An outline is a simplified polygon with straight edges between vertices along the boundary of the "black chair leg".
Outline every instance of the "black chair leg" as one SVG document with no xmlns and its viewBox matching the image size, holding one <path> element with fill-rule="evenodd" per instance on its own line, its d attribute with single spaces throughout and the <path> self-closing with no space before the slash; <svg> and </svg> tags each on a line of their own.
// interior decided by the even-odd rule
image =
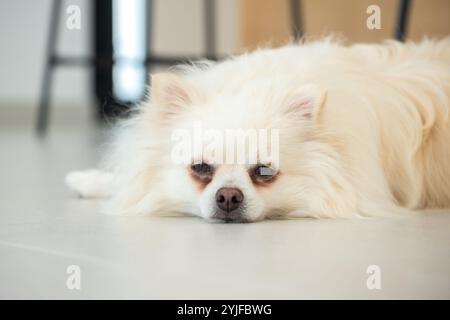
<svg viewBox="0 0 450 320">
<path fill-rule="evenodd" d="M 61 10 L 61 5 L 62 1 L 58 0 L 53 0 L 50 20 L 47 44 L 46 53 L 46 58 L 41 86 L 39 106 L 38 109 L 38 114 L 36 128 L 38 134 L 42 135 L 46 133 L 47 131 L 50 109 L 50 100 L 55 60 L 56 43 L 57 43 L 59 24 L 59 17 Z"/>
<path fill-rule="evenodd" d="M 154 4 L 153 0 L 147 0 L 146 17 L 146 41 L 147 39 L 146 48 L 146 56 L 145 65 L 147 77 L 147 83 L 149 83 L 150 79 L 149 75 L 152 69 L 153 65 L 148 62 L 147 61 L 151 54 L 153 47 L 153 36 L 152 32 L 154 25 L 154 19 L 155 15 L 153 13 L 154 8 Z"/>
<path fill-rule="evenodd" d="M 299 0 L 290 0 L 290 10 L 292 22 L 292 33 L 295 40 L 296 40 L 300 39 L 303 35 L 302 22 L 301 1 Z"/>
<path fill-rule="evenodd" d="M 93 14 L 92 14 L 94 30 L 92 39 L 95 58 L 93 77 L 94 88 L 94 92 L 97 102 L 97 119 L 101 121 L 107 119 L 111 116 L 115 115 L 116 111 L 117 103 L 113 96 L 113 64 L 112 62 L 114 57 L 113 50 L 113 0 L 95 0 L 93 4 Z"/>
<path fill-rule="evenodd" d="M 205 26 L 204 24 L 205 48 L 205 54 L 206 58 L 213 60 L 217 59 L 216 45 L 215 38 L 216 31 L 215 18 L 215 4 L 216 6 L 215 0 L 204 0 L 204 20 Z"/>
<path fill-rule="evenodd" d="M 399 8 L 395 33 L 395 38 L 400 41 L 404 41 L 406 35 L 406 31 L 408 20 L 408 16 L 410 8 L 410 0 L 400 0 L 399 4 Z"/>
</svg>

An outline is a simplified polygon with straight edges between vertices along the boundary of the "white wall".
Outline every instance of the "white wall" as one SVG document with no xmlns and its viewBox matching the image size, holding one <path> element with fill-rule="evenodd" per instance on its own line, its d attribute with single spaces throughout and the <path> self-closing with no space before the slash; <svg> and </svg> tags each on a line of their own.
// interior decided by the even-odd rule
<svg viewBox="0 0 450 320">
<path fill-rule="evenodd" d="M 0 11 L 2 16 L 0 23 L 0 106 L 36 106 L 40 88 L 51 5 L 51 0 L 0 0 Z M 183 54 L 198 54 L 202 52 L 203 46 L 203 29 L 202 8 L 203 0 L 154 0 L 154 28 L 152 32 L 153 50 L 158 53 Z M 58 50 L 63 54 L 78 55 L 89 55 L 90 33 L 89 0 L 63 0 Z M 83 68 L 69 68 L 63 67 L 56 70 L 53 102 L 53 106 L 77 106 L 90 104 L 90 74 L 88 70 Z M 217 31 L 218 35 L 217 39 L 219 52 L 227 54 L 237 52 L 240 43 L 238 35 L 239 33 L 238 0 L 217 0 Z M 65 27 L 66 9 L 69 4 L 79 5 L 81 9 L 81 30 L 70 30 Z"/>
</svg>

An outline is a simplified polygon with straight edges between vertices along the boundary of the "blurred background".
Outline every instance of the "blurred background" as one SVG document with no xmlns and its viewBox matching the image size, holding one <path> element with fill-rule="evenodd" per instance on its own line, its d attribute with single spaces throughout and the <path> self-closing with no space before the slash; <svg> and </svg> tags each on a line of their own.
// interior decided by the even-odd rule
<svg viewBox="0 0 450 320">
<path fill-rule="evenodd" d="M 394 37 L 399 20 L 402 2 L 409 4 L 405 25 L 405 38 L 417 40 L 424 36 L 441 37 L 450 34 L 450 0 L 339 0 L 155 0 L 151 1 L 139 0 L 66 0 L 62 1 L 42 0 L 0 0 L 0 37 L 1 41 L 0 60 L 0 125 L 10 125 L 20 120 L 25 121 L 31 126 L 38 126 L 38 111 L 41 104 L 41 131 L 45 131 L 47 120 L 58 123 L 58 115 L 68 108 L 76 109 L 76 114 L 109 116 L 142 99 L 148 79 L 146 73 L 159 71 L 179 61 L 207 57 L 215 59 L 253 49 L 259 46 L 279 46 L 298 35 L 319 36 L 331 33 L 342 36 L 348 42 L 375 42 Z M 372 4 L 380 7 L 381 28 L 369 30 L 365 24 L 369 15 L 366 10 Z"/>
<path fill-rule="evenodd" d="M 450 35 L 450 0 L 95 0 L 0 0 L 0 298 L 97 298 L 267 299 L 330 298 L 384 299 L 399 298 L 450 298 L 449 215 L 418 215 L 404 220 L 312 221 L 271 221 L 255 224 L 209 224 L 195 219 L 124 217 L 102 214 L 97 200 L 79 199 L 63 182 L 68 171 L 96 168 L 104 153 L 104 146 L 111 136 L 110 125 L 118 115 L 144 97 L 150 73 L 162 71 L 188 59 L 220 59 L 262 46 L 279 46 L 299 36 L 318 37 L 331 33 L 336 34 L 348 42 L 375 42 L 393 38 L 418 40 L 424 36 L 441 37 Z M 367 290 L 366 267 L 373 264 L 383 267 L 383 290 Z M 82 267 L 83 280 L 82 290 L 71 290 L 67 285 L 67 266 Z M 379 28 L 369 29 L 366 21 L 374 15 L 379 17 Z"/>
</svg>

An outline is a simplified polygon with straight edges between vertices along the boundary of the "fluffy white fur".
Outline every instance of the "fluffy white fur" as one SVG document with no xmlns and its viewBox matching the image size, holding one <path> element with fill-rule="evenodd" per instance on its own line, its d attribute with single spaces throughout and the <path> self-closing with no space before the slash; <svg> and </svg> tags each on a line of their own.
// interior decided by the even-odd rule
<svg viewBox="0 0 450 320">
<path fill-rule="evenodd" d="M 380 45 L 360 44 L 346 47 L 330 40 L 263 50 L 235 57 L 220 63 L 206 63 L 180 68 L 174 73 L 153 76 L 149 102 L 141 105 L 133 116 L 119 127 L 113 149 L 107 156 L 104 172 L 70 173 L 67 178 L 68 185 L 83 196 L 111 196 L 106 211 L 119 214 L 191 214 L 210 219 L 214 210 L 214 193 L 225 184 L 242 189 L 247 202 L 245 216 L 250 222 L 275 216 L 332 218 L 339 217 L 372 216 L 411 212 L 419 208 L 450 208 L 450 37 L 439 41 L 425 40 L 419 43 L 401 43 L 390 41 Z M 249 178 L 245 166 L 221 166 L 210 183 L 201 191 L 196 187 L 185 166 L 173 164 L 170 158 L 171 132 L 174 128 L 189 128 L 196 119 L 211 128 L 280 128 L 280 176 L 267 187 L 255 187 Z"/>
</svg>

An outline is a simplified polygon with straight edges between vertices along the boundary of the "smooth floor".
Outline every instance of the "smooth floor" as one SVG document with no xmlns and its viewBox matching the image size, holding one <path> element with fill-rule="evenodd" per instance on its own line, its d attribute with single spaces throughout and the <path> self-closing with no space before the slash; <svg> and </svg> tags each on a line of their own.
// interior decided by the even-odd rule
<svg viewBox="0 0 450 320">
<path fill-rule="evenodd" d="M 31 110 L 3 110 L 0 116 L 0 298 L 77 299 L 85 298 L 216 299 L 337 299 L 450 298 L 450 212 L 423 214 L 411 217 L 356 220 L 323 220 L 269 221 L 251 224 L 212 224 L 196 218 L 120 217 L 100 214 L 98 201 L 79 199 L 64 186 L 64 175 L 70 170 L 94 167 L 101 154 L 101 144 L 108 132 L 95 126 L 86 112 L 60 109 L 54 112 L 49 133 L 45 138 L 37 138 L 31 126 L 34 115 Z M 379 289 L 369 289 L 366 282 L 380 284 Z M 378 272 L 368 274 L 372 265 Z M 73 288 L 74 283 L 80 284 L 80 289 Z M 79 268 L 73 273 L 70 265 Z"/>
</svg>

